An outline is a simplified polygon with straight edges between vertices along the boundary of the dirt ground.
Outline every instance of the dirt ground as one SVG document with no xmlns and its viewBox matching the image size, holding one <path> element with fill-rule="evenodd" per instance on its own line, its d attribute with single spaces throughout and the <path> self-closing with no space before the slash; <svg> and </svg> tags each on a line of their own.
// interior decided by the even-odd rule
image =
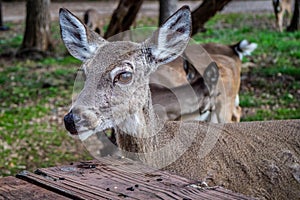
<svg viewBox="0 0 300 200">
<path fill-rule="evenodd" d="M 51 16 L 52 20 L 56 20 L 58 17 L 58 12 L 59 8 L 63 7 L 68 9 L 72 11 L 75 15 L 79 16 L 83 15 L 84 11 L 90 8 L 95 8 L 104 16 L 110 16 L 115 8 L 116 8 L 119 2 L 115 0 L 113 1 L 103 1 L 95 2 L 97 1 L 87 2 L 66 2 L 62 3 L 54 2 L 51 3 Z M 273 12 L 272 4 L 270 0 L 259 0 L 255 1 L 232 1 L 224 8 L 223 13 L 246 12 Z M 12 3 L 4 2 L 2 4 L 3 15 L 3 19 L 4 23 L 13 21 L 16 22 L 20 21 L 25 20 L 26 7 L 25 2 L 16 2 Z M 158 1 L 147 1 L 142 4 L 141 9 L 139 13 L 139 18 L 141 15 L 146 16 L 158 16 Z M 199 1 L 180 1 L 178 7 L 180 7 L 183 5 L 189 5 L 192 10 L 199 6 L 201 2 Z"/>
</svg>

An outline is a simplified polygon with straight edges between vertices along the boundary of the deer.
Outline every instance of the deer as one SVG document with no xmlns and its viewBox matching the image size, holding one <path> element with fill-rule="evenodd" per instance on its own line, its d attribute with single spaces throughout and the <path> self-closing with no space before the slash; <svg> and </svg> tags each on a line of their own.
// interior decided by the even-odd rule
<svg viewBox="0 0 300 200">
<path fill-rule="evenodd" d="M 103 22 L 102 17 L 98 11 L 92 8 L 91 8 L 87 10 L 86 10 L 83 17 L 84 21 L 85 24 L 92 30 L 99 34 L 101 34 L 102 27 L 104 26 L 104 20 Z"/>
<path fill-rule="evenodd" d="M 62 39 L 70 54 L 83 62 L 82 68 L 84 72 L 85 82 L 83 87 L 64 118 L 65 127 L 70 134 L 79 137 L 92 135 L 110 128 L 114 129 L 117 147 L 125 157 L 136 159 L 146 164 L 162 169 L 196 180 L 203 180 L 210 186 L 221 186 L 248 195 L 261 198 L 288 199 L 297 199 L 300 195 L 300 150 L 300 120 L 273 121 L 267 122 L 217 123 L 219 124 L 195 121 L 164 121 L 156 117 L 151 100 L 151 93 L 149 85 L 150 76 L 159 66 L 172 61 L 182 54 L 188 44 L 191 31 L 191 12 L 188 6 L 184 6 L 176 12 L 158 29 L 145 41 L 138 43 L 127 41 L 107 41 L 84 25 L 78 18 L 65 8 L 60 8 L 59 19 Z"/>
<path fill-rule="evenodd" d="M 187 114 L 181 117 L 182 120 L 188 120 L 192 119 L 196 120 L 207 121 L 207 119 L 213 119 L 215 120 L 210 122 L 222 123 L 227 122 L 239 122 L 241 115 L 241 108 L 239 105 L 239 99 L 240 77 L 242 61 L 243 56 L 251 54 L 257 47 L 257 43 L 250 43 L 245 39 L 233 45 L 226 45 L 214 43 L 198 44 L 188 45 L 184 52 L 185 58 L 181 57 L 167 64 L 167 67 L 164 65 L 155 72 L 151 77 L 151 81 L 158 81 L 155 79 L 160 79 L 165 84 L 172 86 L 177 86 L 182 84 L 186 84 L 186 82 L 192 83 L 193 81 L 198 79 L 206 68 L 206 65 L 214 60 L 220 74 L 219 83 L 218 83 L 211 96 L 218 96 L 216 100 L 214 101 L 215 105 L 211 104 L 211 108 L 214 108 L 217 118 L 205 118 L 201 115 L 201 111 Z M 168 101 L 168 100 L 161 98 L 161 104 L 166 104 L 162 101 Z M 209 112 L 203 115 L 209 116 Z M 178 108 L 176 104 L 172 107 Z M 167 106 L 171 107 L 170 102 Z"/>
<path fill-rule="evenodd" d="M 217 88 L 220 94 L 216 101 L 216 111 L 218 114 L 218 121 L 222 123 L 227 122 L 239 122 L 241 115 L 241 108 L 239 105 L 239 99 L 240 79 L 242 60 L 243 56 L 251 54 L 257 47 L 257 43 L 250 43 L 245 39 L 233 45 L 226 45 L 214 43 L 201 44 L 201 46 L 209 55 L 211 59 L 215 61 L 219 69 L 220 76 L 219 83 Z M 189 46 L 185 51 L 185 54 L 191 62 L 189 63 L 197 63 L 193 65 L 189 64 L 185 65 L 185 70 L 188 77 L 198 77 L 201 75 L 196 71 L 201 72 L 201 68 L 195 69 L 202 58 L 195 54 L 197 46 L 198 45 Z"/>
<path fill-rule="evenodd" d="M 154 110 L 159 117 L 164 120 L 184 120 L 195 119 L 201 121 L 210 121 L 218 124 L 217 115 L 215 111 L 215 102 L 218 95 L 217 94 L 216 88 L 219 76 L 219 71 L 218 67 L 215 62 L 211 62 L 205 69 L 203 75 L 198 77 L 193 83 L 189 84 L 190 83 L 180 85 L 176 87 L 170 87 L 171 83 L 163 83 L 163 81 L 159 81 L 155 80 L 150 81 L 150 87 L 152 104 L 154 105 Z M 172 74 L 168 73 L 168 75 L 174 75 Z M 187 80 L 183 81 L 187 83 Z M 176 73 L 174 74 L 176 77 Z M 195 116 L 197 117 L 190 117 Z"/>
<path fill-rule="evenodd" d="M 281 33 L 283 30 L 283 21 L 285 13 L 287 12 L 288 16 L 292 16 L 292 0 L 273 0 L 272 2 L 273 4 L 274 12 L 276 19 L 276 23 L 277 27 Z"/>
<path fill-rule="evenodd" d="M 209 121 L 217 123 L 232 122 L 239 122 L 240 120 L 242 111 L 239 105 L 239 97 L 241 62 L 243 56 L 252 54 L 251 53 L 258 45 L 254 43 L 250 43 L 245 39 L 233 45 L 225 45 L 214 43 L 209 43 L 197 45 L 188 45 L 184 53 L 184 57 L 180 57 L 169 63 L 160 67 L 157 71 L 152 74 L 150 78 L 150 82 L 155 82 L 170 87 L 175 87 L 191 83 L 192 79 L 197 73 L 197 76 L 194 80 L 198 79 L 210 63 L 210 62 L 214 61 L 219 68 L 221 73 L 218 85 L 210 94 L 206 99 L 211 99 L 212 103 L 205 101 L 206 105 L 200 105 L 199 109 L 183 115 L 173 115 L 176 113 L 186 113 L 180 110 L 183 107 L 178 107 L 178 102 L 176 99 L 170 103 L 166 98 L 154 98 L 155 100 L 159 100 L 159 102 L 154 102 L 167 112 L 171 109 L 173 114 L 172 117 L 168 118 L 169 114 L 164 115 L 166 120 L 192 120 L 190 119 L 205 121 Z M 100 16 L 93 13 L 98 11 L 93 12 L 89 9 L 86 13 L 91 12 L 84 18 L 96 22 L 100 21 Z M 199 60 L 199 53 L 202 53 L 210 58 L 209 60 L 206 58 L 201 58 L 202 65 Z M 152 97 L 156 96 L 158 87 L 152 90 Z M 97 23 L 87 23 L 85 19 L 85 24 L 94 30 L 91 26 Z M 214 100 L 217 95 L 215 94 L 220 94 L 216 101 Z M 169 108 L 163 108 L 165 104 Z M 216 115 L 216 117 L 211 117 L 211 115 Z M 190 64 L 193 60 L 194 65 Z M 190 101 L 194 100 L 192 96 Z M 207 60 L 207 62 L 203 62 L 203 60 Z M 153 84 L 149 86 L 153 88 Z M 197 91 L 198 94 L 201 91 Z M 185 97 L 186 100 L 189 97 Z M 202 51 L 203 48 L 205 52 Z M 194 105 L 199 105 L 198 103 Z"/>
</svg>

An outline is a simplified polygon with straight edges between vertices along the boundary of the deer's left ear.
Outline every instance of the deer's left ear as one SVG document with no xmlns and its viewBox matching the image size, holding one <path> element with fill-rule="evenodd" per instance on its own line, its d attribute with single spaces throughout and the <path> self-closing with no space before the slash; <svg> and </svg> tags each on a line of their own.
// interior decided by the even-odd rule
<svg viewBox="0 0 300 200">
<path fill-rule="evenodd" d="M 204 72 L 203 77 L 205 81 L 205 84 L 208 86 L 210 93 L 213 91 L 217 84 L 219 77 L 219 69 L 216 63 L 215 62 L 211 62 L 207 67 Z"/>
<path fill-rule="evenodd" d="M 191 23 L 192 23 L 190 10 L 188 6 L 184 6 L 181 8 L 168 19 L 166 21 L 159 29 L 155 31 L 151 37 L 146 40 L 144 44 L 147 51 L 147 55 L 150 61 L 154 61 L 157 66 L 160 65 L 165 64 L 172 61 L 182 54 L 186 47 L 189 41 L 191 33 Z"/>
<path fill-rule="evenodd" d="M 86 27 L 79 19 L 68 10 L 62 7 L 59 12 L 59 19 L 61 32 L 61 36 L 64 43 L 70 54 L 81 61 L 85 61 L 91 57 L 99 46 L 107 42 L 97 34 L 91 30 Z"/>
</svg>

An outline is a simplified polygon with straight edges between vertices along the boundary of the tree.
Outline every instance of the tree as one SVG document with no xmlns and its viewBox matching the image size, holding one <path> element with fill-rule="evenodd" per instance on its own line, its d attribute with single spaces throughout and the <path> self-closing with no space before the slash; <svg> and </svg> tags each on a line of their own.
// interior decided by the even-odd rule
<svg viewBox="0 0 300 200">
<path fill-rule="evenodd" d="M 200 6 L 193 11 L 192 14 L 192 26 L 193 28 L 192 35 L 196 34 L 197 32 L 205 30 L 204 28 L 204 24 L 219 11 L 223 9 L 225 5 L 226 5 L 232 0 L 204 0 Z M 160 25 L 172 14 L 177 10 L 177 4 L 178 0 L 160 0 L 160 10 L 159 25 Z"/>
<path fill-rule="evenodd" d="M 0 31 L 4 31 L 10 29 L 8 27 L 3 25 L 2 14 L 2 1 L 0 0 Z"/>
<path fill-rule="evenodd" d="M 292 17 L 290 25 L 287 27 L 287 31 L 294 32 L 292 31 L 296 31 L 300 29 L 300 15 L 299 17 L 300 9 L 300 0 L 295 0 L 295 4 L 294 8 L 293 17 Z"/>
<path fill-rule="evenodd" d="M 48 51 L 52 50 L 52 44 L 50 38 L 50 20 L 51 22 L 50 13 L 50 0 L 27 0 L 26 9 L 27 14 L 26 17 L 26 25 L 25 32 L 22 44 L 17 54 L 17 56 L 23 57 L 28 56 L 35 58 L 39 58 L 45 55 Z"/>
<path fill-rule="evenodd" d="M 232 0 L 204 0 L 201 5 L 192 12 L 192 28 L 193 26 L 192 35 L 193 35 L 200 31 L 204 31 L 204 24 L 219 11 L 223 9 L 225 5 L 226 5 Z"/>
<path fill-rule="evenodd" d="M 134 21 L 143 1 L 144 0 L 120 0 L 119 4 L 117 8 L 114 12 L 111 19 L 108 29 L 103 38 L 108 38 L 116 34 L 120 33 L 129 29 L 131 25 Z M 204 31 L 204 24 L 219 11 L 223 9 L 225 5 L 226 5 L 232 0 L 204 0 L 201 5 L 192 12 L 192 25 L 193 29 L 192 34 L 193 35 L 200 31 Z M 176 11 L 176 5 L 178 0 L 160 0 L 160 24 L 173 13 Z"/>
<path fill-rule="evenodd" d="M 131 25 L 134 21 L 139 10 L 143 2 L 143 0 L 120 0 L 118 7 L 115 9 L 111 19 L 110 23 L 106 32 L 104 36 L 104 38 L 108 38 L 116 34 L 120 33 L 129 29 Z"/>
<path fill-rule="evenodd" d="M 159 25 L 163 24 L 164 21 L 174 13 L 176 12 L 177 8 L 177 6 L 178 0 L 160 0 L 159 3 L 160 7 L 159 8 Z"/>
</svg>

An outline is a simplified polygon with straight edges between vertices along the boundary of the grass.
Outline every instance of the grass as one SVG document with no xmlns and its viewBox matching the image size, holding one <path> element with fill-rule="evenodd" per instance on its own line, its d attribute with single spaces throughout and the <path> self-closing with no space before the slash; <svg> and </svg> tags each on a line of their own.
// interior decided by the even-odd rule
<svg viewBox="0 0 300 200">
<path fill-rule="evenodd" d="M 46 58 L 39 61 L 23 60 L 11 61 L 8 66 L 0 64 L 0 88 L 2 92 L 0 94 L 0 133 L 0 176 L 13 175 L 24 169 L 33 170 L 39 167 L 46 167 L 64 163 L 68 163 L 80 159 L 89 159 L 90 157 L 80 144 L 67 135 L 62 122 L 62 116 L 69 108 L 74 80 L 78 66 L 80 66 L 80 62 L 69 56 L 59 58 Z"/>
<path fill-rule="evenodd" d="M 6 57 L 0 58 L 0 172 L 0 176 L 14 175 L 22 169 L 33 170 L 39 167 L 47 167 L 82 159 L 91 158 L 81 145 L 66 134 L 62 120 L 62 116 L 68 111 L 71 99 L 76 72 L 80 65 L 79 61 L 67 55 L 59 36 L 58 25 L 55 21 L 52 25 L 52 34 L 56 49 L 56 56 L 37 61 L 8 59 Z M 255 63 L 255 67 L 251 67 L 242 73 L 243 80 L 241 85 L 240 102 L 243 109 L 242 121 L 300 118 L 299 100 L 300 96 L 300 70 L 299 66 L 300 54 L 300 33 L 278 33 L 272 26 L 273 16 L 269 14 L 252 15 L 248 14 L 218 14 L 207 23 L 207 32 L 198 34 L 193 38 L 199 42 L 216 42 L 226 44 L 231 44 L 245 38 L 250 41 L 258 43 L 259 47 L 250 57 L 245 58 L 243 62 L 250 62 Z M 9 51 L 15 51 L 22 43 L 24 24 L 11 24 L 12 31 L 0 36 L 0 54 Z M 144 18 L 138 22 L 138 28 L 145 25 L 153 26 L 158 20 Z"/>
<path fill-rule="evenodd" d="M 72 85 L 74 70 L 68 68 L 64 69 L 56 69 L 52 71 L 47 71 L 39 72 L 40 65 L 28 67 L 12 67 L 7 71 L 5 70 L 1 72 L 1 77 L 6 76 L 5 82 L 2 86 L 6 88 L 0 95 L 1 102 L 0 125 L 1 129 L 0 144 L 1 151 L 0 162 L 0 175 L 9 175 L 17 173 L 21 169 L 33 169 L 37 166 L 41 167 L 52 166 L 61 163 L 65 163 L 73 160 L 80 159 L 81 153 L 76 154 L 74 147 L 76 146 L 75 141 L 68 136 L 63 128 L 62 120 L 56 117 L 61 111 L 57 108 L 67 108 L 70 103 L 70 98 L 72 90 Z M 89 157 L 85 154 L 87 159 Z"/>
</svg>

